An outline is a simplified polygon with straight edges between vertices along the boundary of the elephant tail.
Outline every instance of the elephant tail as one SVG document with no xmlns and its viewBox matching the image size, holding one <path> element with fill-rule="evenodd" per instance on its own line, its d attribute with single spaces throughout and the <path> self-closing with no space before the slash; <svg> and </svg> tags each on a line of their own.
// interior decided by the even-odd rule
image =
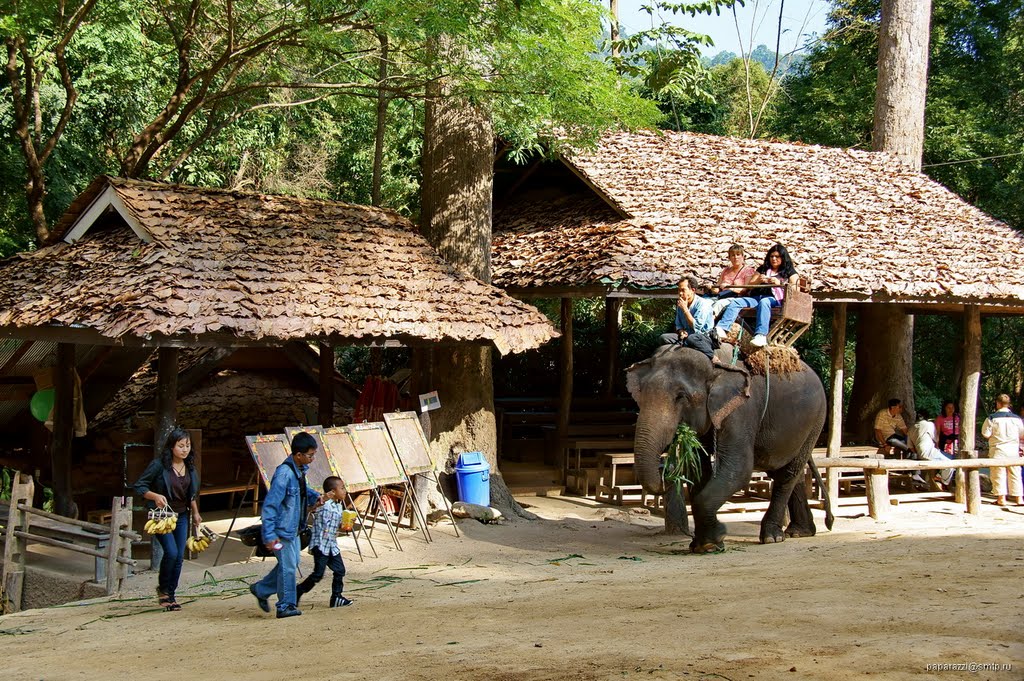
<svg viewBox="0 0 1024 681">
<path fill-rule="evenodd" d="M 813 459 L 809 459 L 808 464 L 819 490 L 823 490 L 823 496 L 826 515 L 825 521 L 827 529 L 831 530 L 834 523 L 834 518 L 831 507 L 829 495 L 824 486 L 822 479 Z"/>
</svg>

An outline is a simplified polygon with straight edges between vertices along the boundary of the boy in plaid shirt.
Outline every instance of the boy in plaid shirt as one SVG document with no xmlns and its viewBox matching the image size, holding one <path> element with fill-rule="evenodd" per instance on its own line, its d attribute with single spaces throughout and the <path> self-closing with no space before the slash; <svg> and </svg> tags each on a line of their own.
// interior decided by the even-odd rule
<svg viewBox="0 0 1024 681">
<path fill-rule="evenodd" d="M 314 559 L 314 567 L 312 572 L 296 589 L 297 599 L 312 590 L 325 574 L 325 569 L 329 567 L 333 574 L 332 592 L 328 607 L 341 607 L 350 605 L 354 602 L 342 595 L 344 578 L 346 570 L 337 541 L 337 531 L 341 521 L 344 507 L 340 502 L 344 495 L 342 479 L 335 476 L 328 476 L 324 481 L 323 486 L 325 494 L 320 500 L 324 503 L 314 510 L 314 519 L 309 547 L 309 551 Z"/>
</svg>

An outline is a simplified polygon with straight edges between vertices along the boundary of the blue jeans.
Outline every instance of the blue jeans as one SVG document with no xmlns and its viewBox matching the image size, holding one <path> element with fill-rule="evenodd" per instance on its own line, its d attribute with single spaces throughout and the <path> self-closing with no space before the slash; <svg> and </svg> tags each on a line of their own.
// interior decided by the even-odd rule
<svg viewBox="0 0 1024 681">
<path fill-rule="evenodd" d="M 254 590 L 257 597 L 265 599 L 276 592 L 278 598 L 276 607 L 279 612 L 296 605 L 296 574 L 299 562 L 300 548 L 300 541 L 299 536 L 291 539 L 278 538 L 283 547 L 274 553 L 277 563 L 269 573 L 254 585 Z"/>
<path fill-rule="evenodd" d="M 180 576 L 188 537 L 190 512 L 178 513 L 177 525 L 172 533 L 155 535 L 163 550 L 163 556 L 160 563 L 158 581 L 158 592 L 174 597 Z"/>
<path fill-rule="evenodd" d="M 313 571 L 297 588 L 299 593 L 304 594 L 309 592 L 323 578 L 326 568 L 330 569 L 333 575 L 332 584 L 332 597 L 343 595 L 343 587 L 346 570 L 341 554 L 326 555 L 314 546 L 310 552 L 314 559 Z"/>
<path fill-rule="evenodd" d="M 771 317 L 771 309 L 782 304 L 772 296 L 765 296 L 760 298 L 742 297 L 731 299 L 716 326 L 725 333 L 727 333 L 741 311 L 746 308 L 757 308 L 755 331 L 755 335 L 767 335 L 769 329 Z"/>
</svg>

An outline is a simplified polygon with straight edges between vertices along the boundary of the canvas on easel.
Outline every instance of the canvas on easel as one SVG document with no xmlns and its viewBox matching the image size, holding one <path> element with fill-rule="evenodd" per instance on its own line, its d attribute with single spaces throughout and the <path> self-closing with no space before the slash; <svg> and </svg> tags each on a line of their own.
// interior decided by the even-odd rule
<svg viewBox="0 0 1024 681">
<path fill-rule="evenodd" d="M 425 540 L 431 541 L 427 526 L 417 502 L 413 485 L 403 469 L 393 442 L 384 422 L 353 424 L 345 427 L 351 436 L 357 451 L 367 470 L 378 486 L 389 485 L 400 485 L 406 489 L 398 515 L 399 519 L 403 517 L 409 501 L 413 500 L 412 511 L 418 520 Z"/>
<path fill-rule="evenodd" d="M 270 483 L 274 472 L 280 464 L 284 462 L 290 454 L 288 443 L 284 434 L 260 435 L 246 436 L 246 443 L 259 471 L 265 487 L 269 489 Z"/>
<path fill-rule="evenodd" d="M 440 488 L 440 485 L 430 452 L 430 448 L 418 416 L 415 411 L 385 413 L 384 418 L 400 461 L 410 479 L 415 475 L 423 475 Z M 455 532 L 455 536 L 459 536 L 459 531 L 449 502 L 442 492 L 441 496 Z"/>
<path fill-rule="evenodd" d="M 306 474 L 307 484 L 318 491 L 322 491 L 324 480 L 331 475 L 340 477 L 330 458 L 326 453 L 323 436 L 323 428 L 318 425 L 311 426 L 285 427 L 285 434 L 289 444 L 299 432 L 307 433 L 314 437 L 318 448 L 318 454 L 310 465 Z"/>
<path fill-rule="evenodd" d="M 366 533 L 366 519 L 372 515 L 380 515 L 381 500 L 377 484 L 361 459 L 347 427 L 333 427 L 324 429 L 322 433 L 325 452 L 330 459 L 338 475 L 343 481 L 350 504 L 355 509 L 353 495 L 359 492 L 370 492 L 373 509 L 368 508 L 367 513 L 360 516 L 360 524 L 371 547 L 376 555 L 370 536 L 373 532 Z M 383 513 L 385 522 L 397 548 L 401 550 L 400 542 L 396 533 L 387 516 Z"/>
</svg>

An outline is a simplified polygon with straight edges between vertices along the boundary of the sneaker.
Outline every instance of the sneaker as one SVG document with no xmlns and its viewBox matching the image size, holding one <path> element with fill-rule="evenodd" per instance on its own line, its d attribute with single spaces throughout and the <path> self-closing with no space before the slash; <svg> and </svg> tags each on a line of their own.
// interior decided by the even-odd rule
<svg viewBox="0 0 1024 681">
<path fill-rule="evenodd" d="M 331 598 L 329 607 L 333 608 L 338 607 L 343 607 L 348 606 L 353 604 L 353 601 L 343 596 L 332 596 Z"/>
<path fill-rule="evenodd" d="M 284 618 L 289 617 L 298 616 L 302 615 L 302 611 L 294 606 L 289 606 L 285 608 L 277 611 L 276 618 Z"/>
<path fill-rule="evenodd" d="M 763 334 L 756 334 L 751 341 L 751 345 L 758 347 L 763 347 L 767 345 L 767 337 Z"/>
<path fill-rule="evenodd" d="M 727 336 L 727 332 L 720 327 L 716 326 L 714 329 L 717 336 L 720 341 L 725 340 Z"/>
<path fill-rule="evenodd" d="M 259 597 L 256 591 L 255 584 L 249 586 L 249 590 L 252 595 L 256 598 L 258 606 L 263 612 L 268 613 L 270 612 L 270 608 L 269 604 L 268 599 Z"/>
<path fill-rule="evenodd" d="M 917 472 L 912 474 L 911 478 L 913 482 L 927 485 L 927 481 Z"/>
</svg>

